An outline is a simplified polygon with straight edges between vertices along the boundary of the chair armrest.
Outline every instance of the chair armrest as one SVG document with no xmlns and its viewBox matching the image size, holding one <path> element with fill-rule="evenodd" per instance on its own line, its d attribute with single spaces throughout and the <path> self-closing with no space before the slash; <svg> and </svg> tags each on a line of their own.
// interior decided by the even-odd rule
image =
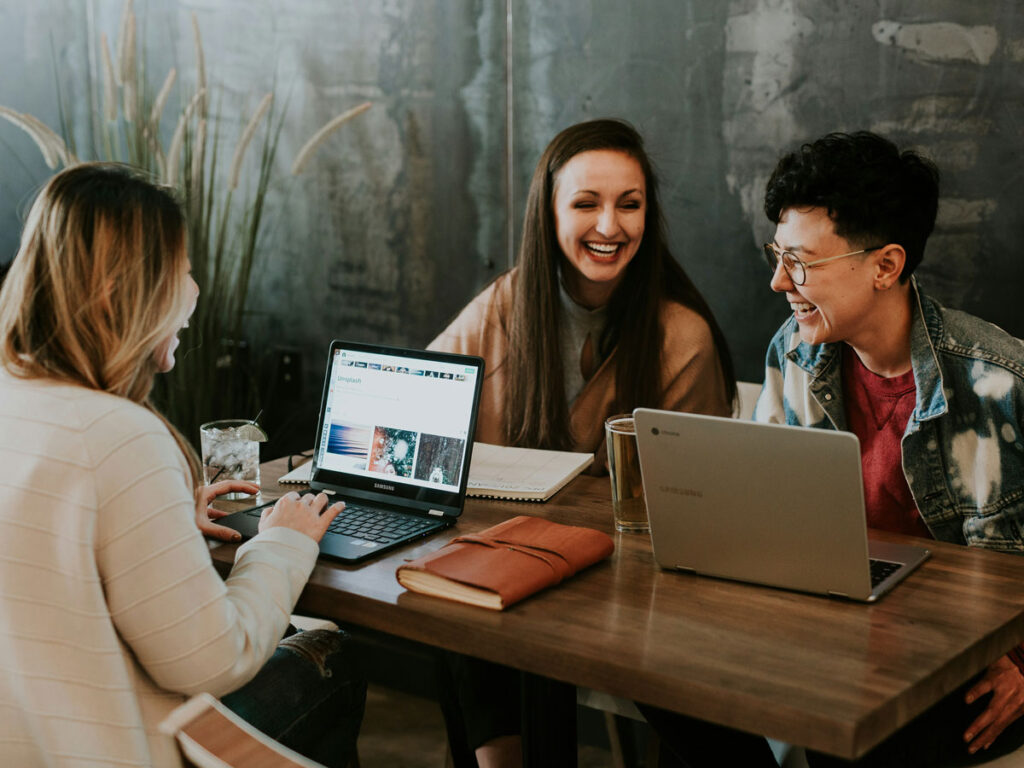
<svg viewBox="0 0 1024 768">
<path fill-rule="evenodd" d="M 253 727 L 209 694 L 204 693 L 193 697 L 171 712 L 159 726 L 162 732 L 175 738 L 180 752 L 187 763 L 200 768 L 323 768 L 320 764 L 313 762 L 273 740 Z"/>
</svg>

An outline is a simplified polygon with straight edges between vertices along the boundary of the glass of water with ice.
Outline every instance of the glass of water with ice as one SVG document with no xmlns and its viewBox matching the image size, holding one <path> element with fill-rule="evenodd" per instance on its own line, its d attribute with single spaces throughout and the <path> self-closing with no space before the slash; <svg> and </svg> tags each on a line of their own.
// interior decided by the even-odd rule
<svg viewBox="0 0 1024 768">
<path fill-rule="evenodd" d="M 259 445 L 268 438 L 262 428 L 250 421 L 237 419 L 208 422 L 200 426 L 204 480 L 207 485 L 223 480 L 237 479 L 260 484 Z M 226 499 L 246 498 L 249 494 L 231 493 L 222 497 Z"/>
</svg>

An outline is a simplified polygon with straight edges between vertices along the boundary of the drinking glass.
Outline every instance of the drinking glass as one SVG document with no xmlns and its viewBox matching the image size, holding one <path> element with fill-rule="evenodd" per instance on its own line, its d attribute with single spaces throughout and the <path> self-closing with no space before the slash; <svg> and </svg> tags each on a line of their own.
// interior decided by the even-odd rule
<svg viewBox="0 0 1024 768">
<path fill-rule="evenodd" d="M 611 486 L 611 494 L 616 530 L 626 532 L 645 532 L 649 530 L 648 516 L 644 498 L 637 446 L 634 419 L 629 413 L 609 417 L 605 422 L 606 440 Z"/>
<path fill-rule="evenodd" d="M 200 426 L 204 481 L 208 485 L 221 480 L 236 479 L 260 484 L 259 451 L 260 441 L 254 438 L 252 421 L 237 419 L 228 419 L 209 422 Z M 249 494 L 234 492 L 221 497 L 227 499 L 236 499 L 247 498 Z"/>
</svg>

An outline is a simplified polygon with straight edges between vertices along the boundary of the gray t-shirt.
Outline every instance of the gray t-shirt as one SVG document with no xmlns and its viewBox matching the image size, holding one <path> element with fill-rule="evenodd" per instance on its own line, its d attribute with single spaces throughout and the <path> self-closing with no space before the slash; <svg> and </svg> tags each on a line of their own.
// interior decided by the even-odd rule
<svg viewBox="0 0 1024 768">
<path fill-rule="evenodd" d="M 586 383 L 581 370 L 581 359 L 584 345 L 588 336 L 591 337 L 592 350 L 595 362 L 600 359 L 598 345 L 607 320 L 607 306 L 591 310 L 577 304 L 569 295 L 560 281 L 559 286 L 559 294 L 562 312 L 559 332 L 564 371 L 564 382 L 566 401 L 570 406 L 582 390 Z"/>
</svg>

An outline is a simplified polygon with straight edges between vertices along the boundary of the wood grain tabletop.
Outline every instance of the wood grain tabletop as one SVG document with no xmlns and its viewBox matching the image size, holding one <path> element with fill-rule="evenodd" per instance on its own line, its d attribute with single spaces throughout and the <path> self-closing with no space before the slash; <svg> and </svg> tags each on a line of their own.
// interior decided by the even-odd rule
<svg viewBox="0 0 1024 768">
<path fill-rule="evenodd" d="M 869 605 L 662 570 L 654 563 L 648 535 L 614 532 L 607 478 L 581 476 L 544 504 L 469 499 L 456 527 L 354 567 L 320 559 L 296 609 L 509 665 L 539 675 L 603 691 L 848 758 L 861 755 L 1024 638 L 1024 557 L 928 541 L 933 557 L 879 602 Z M 538 515 L 559 523 L 589 526 L 612 534 L 617 548 L 611 557 L 563 583 L 499 613 L 408 592 L 394 578 L 399 564 L 435 550 L 456 535 L 478 531 L 519 514 Z M 263 486 L 266 499 L 296 488 L 275 483 L 287 468 L 283 459 L 263 464 Z M 222 574 L 230 568 L 236 545 L 223 545 L 212 552 Z M 909 537 L 872 532 L 879 538 L 910 542 Z"/>
</svg>

